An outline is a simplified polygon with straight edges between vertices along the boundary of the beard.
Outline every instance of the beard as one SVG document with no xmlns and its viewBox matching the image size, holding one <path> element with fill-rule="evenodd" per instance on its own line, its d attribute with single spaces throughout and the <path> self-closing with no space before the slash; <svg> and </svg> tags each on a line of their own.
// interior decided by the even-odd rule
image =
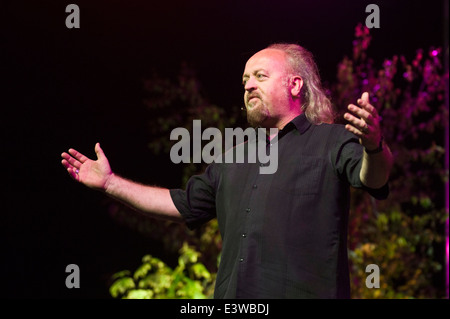
<svg viewBox="0 0 450 319">
<path fill-rule="evenodd" d="M 262 125 L 265 120 L 269 118 L 270 114 L 270 113 L 267 107 L 261 99 L 259 99 L 259 103 L 257 102 L 256 101 L 257 104 L 252 103 L 248 103 L 247 108 L 247 120 L 250 125 L 251 126 L 255 128 L 264 126 Z"/>
<path fill-rule="evenodd" d="M 259 94 L 253 94 L 258 98 L 251 102 L 247 101 L 246 106 L 247 117 L 247 121 L 250 125 L 252 127 L 256 128 L 260 127 L 264 127 L 263 123 L 267 121 L 270 117 L 270 113 L 269 109 Z"/>
<path fill-rule="evenodd" d="M 278 94 L 271 94 L 270 97 L 264 95 L 257 91 L 249 93 L 245 98 L 245 102 L 247 117 L 247 121 L 251 126 L 255 128 L 259 127 L 268 128 L 276 127 L 279 115 L 274 105 L 286 105 L 286 103 L 290 103 L 291 95 L 287 84 L 283 84 L 279 89 Z"/>
</svg>

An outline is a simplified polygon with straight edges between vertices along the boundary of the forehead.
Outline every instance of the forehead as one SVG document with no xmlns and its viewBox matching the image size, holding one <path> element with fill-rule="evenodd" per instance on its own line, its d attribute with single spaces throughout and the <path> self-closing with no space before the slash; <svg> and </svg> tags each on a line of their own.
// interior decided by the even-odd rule
<svg viewBox="0 0 450 319">
<path fill-rule="evenodd" d="M 265 49 L 258 52 L 251 57 L 247 62 L 245 66 L 244 72 L 244 76 L 252 73 L 257 70 L 263 69 L 269 71 L 278 71 L 283 72 L 286 68 L 286 55 L 283 51 L 275 49 Z"/>
</svg>

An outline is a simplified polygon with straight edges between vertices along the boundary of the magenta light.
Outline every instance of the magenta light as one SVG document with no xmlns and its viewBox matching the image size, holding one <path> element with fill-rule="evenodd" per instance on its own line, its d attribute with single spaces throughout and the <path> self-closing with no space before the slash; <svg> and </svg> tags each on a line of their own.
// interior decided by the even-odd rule
<svg viewBox="0 0 450 319">
<path fill-rule="evenodd" d="M 446 295 L 448 299 L 449 297 L 449 222 L 447 217 L 446 226 Z"/>
</svg>

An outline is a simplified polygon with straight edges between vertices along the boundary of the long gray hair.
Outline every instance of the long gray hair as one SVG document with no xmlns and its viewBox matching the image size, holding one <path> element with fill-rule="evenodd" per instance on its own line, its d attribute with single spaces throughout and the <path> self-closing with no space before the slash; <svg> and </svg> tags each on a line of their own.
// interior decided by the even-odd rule
<svg viewBox="0 0 450 319">
<path fill-rule="evenodd" d="M 290 68 L 292 73 L 301 77 L 303 81 L 303 86 L 301 90 L 302 111 L 303 111 L 310 122 L 317 125 L 323 123 L 334 123 L 335 115 L 331 102 L 327 96 L 322 86 L 318 69 L 311 52 L 297 44 L 285 43 L 275 43 L 266 48 L 271 49 L 275 49 L 283 51 L 287 54 Z"/>
</svg>

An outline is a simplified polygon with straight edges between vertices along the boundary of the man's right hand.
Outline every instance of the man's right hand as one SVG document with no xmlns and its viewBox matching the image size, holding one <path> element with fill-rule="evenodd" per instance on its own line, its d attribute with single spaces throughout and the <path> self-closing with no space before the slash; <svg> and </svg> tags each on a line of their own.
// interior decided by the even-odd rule
<svg viewBox="0 0 450 319">
<path fill-rule="evenodd" d="M 97 157 L 96 161 L 90 159 L 77 151 L 73 149 L 69 149 L 68 153 L 64 152 L 61 155 L 62 159 L 62 164 L 67 170 L 70 176 L 77 181 L 91 188 L 103 191 L 106 191 L 109 181 L 113 174 L 108 161 L 98 142 L 95 146 L 95 150 Z"/>
<path fill-rule="evenodd" d="M 77 181 L 91 188 L 103 191 L 110 196 L 134 208 L 139 211 L 154 217 L 177 222 L 183 222 L 184 220 L 175 206 L 171 197 L 169 189 L 143 185 L 139 183 L 131 181 L 117 175 L 112 172 L 108 161 L 98 142 L 95 146 L 95 150 L 97 157 L 96 161 L 90 159 L 77 151 L 73 149 L 69 149 L 68 153 L 62 153 L 62 164 L 67 170 L 71 177 Z"/>
</svg>

